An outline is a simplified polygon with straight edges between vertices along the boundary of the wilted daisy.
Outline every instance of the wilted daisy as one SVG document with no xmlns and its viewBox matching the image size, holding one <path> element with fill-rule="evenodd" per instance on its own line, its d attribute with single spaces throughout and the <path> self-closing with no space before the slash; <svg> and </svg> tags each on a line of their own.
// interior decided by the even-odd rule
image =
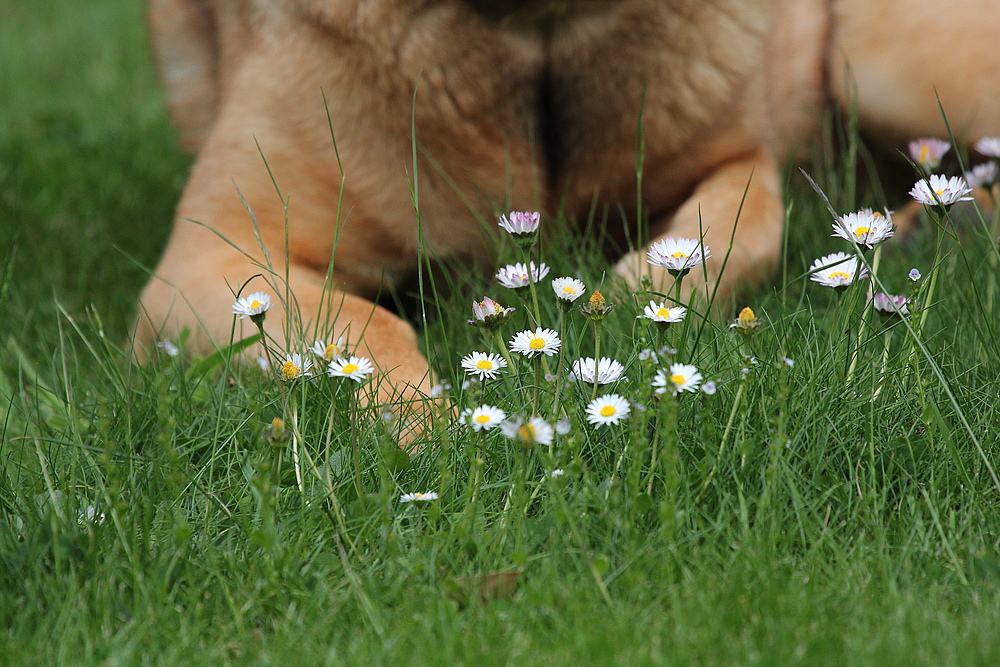
<svg viewBox="0 0 1000 667">
<path fill-rule="evenodd" d="M 279 378 L 284 381 L 292 381 L 302 377 L 311 375 L 312 361 L 307 358 L 304 359 L 299 353 L 285 355 L 287 356 L 279 371 Z"/>
<path fill-rule="evenodd" d="M 526 330 L 515 335 L 510 342 L 510 348 L 512 352 L 517 352 L 525 356 L 532 357 L 542 354 L 550 356 L 556 353 L 561 345 L 561 341 L 556 331 L 539 327 L 534 330 Z"/>
<path fill-rule="evenodd" d="M 572 303 L 585 293 L 585 286 L 582 281 L 569 277 L 561 277 L 553 280 L 551 284 L 557 298 L 563 303 Z"/>
<path fill-rule="evenodd" d="M 466 416 L 467 423 L 476 431 L 489 430 L 501 424 L 506 417 L 505 412 L 499 408 L 488 405 L 482 405 L 469 412 Z"/>
<path fill-rule="evenodd" d="M 536 416 L 525 421 L 521 418 L 516 418 L 501 424 L 501 430 L 505 436 L 513 440 L 523 447 L 529 447 L 536 444 L 546 446 L 552 444 L 554 433 L 553 427 L 546 422 L 543 418 Z"/>
<path fill-rule="evenodd" d="M 983 137 L 974 144 L 974 149 L 982 155 L 996 158 L 1000 158 L 1000 137 Z"/>
<path fill-rule="evenodd" d="M 232 306 L 233 313 L 239 315 L 241 320 L 248 316 L 255 321 L 266 313 L 271 307 L 271 295 L 264 292 L 255 292 L 246 297 L 239 298 Z"/>
<path fill-rule="evenodd" d="M 400 495 L 400 503 L 411 503 L 418 506 L 423 505 L 438 499 L 439 495 L 435 492 L 427 492 L 423 493 L 408 493 Z"/>
<path fill-rule="evenodd" d="M 331 361 L 344 355 L 345 351 L 343 344 L 343 338 L 339 337 L 336 343 L 326 344 L 324 340 L 320 339 L 315 341 L 310 350 L 314 355 L 326 362 Z"/>
<path fill-rule="evenodd" d="M 642 314 L 637 316 L 637 319 L 644 318 L 648 319 L 654 322 L 667 324 L 680 322 L 685 318 L 686 310 L 684 307 L 668 307 L 666 302 L 657 302 L 651 299 L 648 306 L 646 306 Z"/>
<path fill-rule="evenodd" d="M 628 415 L 631 409 L 628 401 L 618 394 L 608 394 L 597 398 L 590 402 L 586 409 L 587 421 L 597 426 L 617 424 Z"/>
<path fill-rule="evenodd" d="M 674 275 L 682 274 L 700 265 L 711 256 L 709 249 L 696 239 L 666 237 L 653 243 L 647 252 L 647 259 L 648 263 L 665 268 Z"/>
<path fill-rule="evenodd" d="M 481 379 L 493 379 L 507 366 L 507 362 L 500 355 L 480 352 L 473 352 L 466 356 L 461 361 L 461 365 L 469 375 L 477 377 Z"/>
<path fill-rule="evenodd" d="M 363 357 L 350 356 L 346 358 L 342 357 L 332 360 L 329 364 L 327 370 L 327 374 L 332 377 L 343 377 L 351 379 L 359 383 L 365 381 L 366 377 L 374 372 L 374 367 L 370 359 Z"/>
<path fill-rule="evenodd" d="M 866 208 L 854 213 L 847 214 L 839 217 L 833 225 L 833 236 L 837 236 L 860 245 L 870 248 L 894 234 L 891 218 L 887 215 Z"/>
<path fill-rule="evenodd" d="M 932 175 L 927 179 L 923 179 L 917 182 L 909 194 L 920 203 L 928 206 L 939 205 L 948 207 L 959 201 L 969 201 L 973 199 L 969 194 L 972 190 L 963 178 L 957 176 L 949 178 L 942 175 Z"/>
<path fill-rule="evenodd" d="M 572 363 L 572 378 L 592 385 L 595 381 L 599 384 L 608 384 L 623 379 L 624 366 L 616 360 L 605 357 L 596 362 L 594 358 L 581 358 Z"/>
<path fill-rule="evenodd" d="M 514 307 L 506 308 L 497 302 L 485 296 L 482 302 L 472 302 L 473 319 L 467 321 L 470 325 L 482 327 L 492 331 L 496 329 L 504 323 L 516 309 Z"/>
<path fill-rule="evenodd" d="M 662 394 L 669 390 L 675 395 L 680 392 L 695 392 L 702 382 L 702 376 L 694 365 L 676 363 L 671 365 L 669 371 L 661 369 L 657 372 L 651 384 L 655 389 L 655 394 Z"/>
<path fill-rule="evenodd" d="M 737 332 L 748 336 L 753 334 L 762 324 L 761 320 L 756 316 L 753 310 L 749 307 L 744 307 L 740 312 L 738 316 L 734 321 L 730 323 L 729 328 L 735 328 Z"/>
<path fill-rule="evenodd" d="M 169 338 L 164 338 L 156 343 L 156 347 L 164 351 L 168 356 L 175 357 L 179 355 L 179 348 L 174 344 L 173 344 Z"/>
<path fill-rule="evenodd" d="M 969 187 L 973 188 L 982 187 L 987 187 L 996 182 L 1000 173 L 1000 169 L 995 161 L 991 161 L 977 165 L 970 171 L 965 172 L 965 179 Z"/>
<path fill-rule="evenodd" d="M 513 289 L 518 289 L 527 287 L 533 282 L 537 282 L 546 276 L 549 272 L 549 268 L 546 264 L 542 263 L 537 267 L 534 262 L 529 262 L 527 265 L 523 263 L 518 263 L 506 266 L 501 268 L 496 275 L 496 279 L 501 286 Z"/>
<path fill-rule="evenodd" d="M 589 320 L 597 322 L 601 321 L 607 317 L 614 308 L 615 304 L 609 303 L 599 291 L 594 291 L 586 303 L 581 304 L 580 309 Z"/>
<path fill-rule="evenodd" d="M 540 213 L 536 212 L 525 212 L 513 211 L 508 214 L 499 216 L 499 226 L 512 235 L 532 235 L 536 233 L 539 225 L 540 217 Z"/>
<path fill-rule="evenodd" d="M 858 258 L 842 252 L 838 252 L 823 257 L 814 261 L 809 270 L 811 274 L 810 279 L 828 287 L 841 288 L 849 286 L 856 280 L 864 278 L 868 275 L 867 269 L 862 266 Z"/>
<path fill-rule="evenodd" d="M 951 146 L 950 142 L 934 138 L 924 138 L 910 141 L 908 147 L 911 159 L 928 173 L 929 173 L 939 165 L 943 156 L 947 153 Z"/>
<path fill-rule="evenodd" d="M 882 293 L 876 293 L 873 297 L 873 308 L 882 315 L 886 315 L 896 317 L 904 317 L 910 315 L 907 306 L 909 300 L 907 297 L 899 295 L 893 295 Z"/>
</svg>

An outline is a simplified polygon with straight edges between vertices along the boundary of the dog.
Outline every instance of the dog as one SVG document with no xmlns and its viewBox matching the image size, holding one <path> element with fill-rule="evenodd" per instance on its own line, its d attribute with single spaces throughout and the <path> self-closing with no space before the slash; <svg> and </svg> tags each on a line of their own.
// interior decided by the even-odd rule
<svg viewBox="0 0 1000 667">
<path fill-rule="evenodd" d="M 410 324 L 373 302 L 374 296 L 410 278 L 422 252 L 437 260 L 485 258 L 489 233 L 481 223 L 509 210 L 563 211 L 567 220 L 585 218 L 589 210 L 612 211 L 609 226 L 621 239 L 635 238 L 638 173 L 650 241 L 666 236 L 702 238 L 715 251 L 707 266 L 707 285 L 685 282 L 724 295 L 767 276 L 778 260 L 784 221 L 779 166 L 811 141 L 825 108 L 838 104 L 856 109 L 860 123 L 888 145 L 921 136 L 947 136 L 938 101 L 942 102 L 956 140 L 964 143 L 1000 130 L 1000 59 L 995 7 L 986 0 L 960 0 L 943 7 L 932 0 L 149 0 L 149 24 L 170 111 L 184 147 L 196 155 L 168 246 L 141 299 L 137 346 L 189 327 L 192 345 L 205 347 L 231 337 L 233 297 L 254 274 L 267 278 L 283 302 L 274 312 L 293 307 L 306 323 L 329 320 L 378 365 L 395 387 L 426 392 L 431 378 Z M 636 246 L 619 258 L 614 270 L 634 283 L 649 270 L 656 285 L 666 280 Z"/>
</svg>

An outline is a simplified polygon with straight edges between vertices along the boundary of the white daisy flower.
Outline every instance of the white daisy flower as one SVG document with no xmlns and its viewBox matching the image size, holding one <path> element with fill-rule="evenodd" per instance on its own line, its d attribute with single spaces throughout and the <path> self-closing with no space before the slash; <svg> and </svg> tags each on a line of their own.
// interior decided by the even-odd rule
<svg viewBox="0 0 1000 667">
<path fill-rule="evenodd" d="M 985 137 L 978 140 L 974 145 L 975 150 L 982 155 L 996 158 L 1000 158 L 1000 137 Z"/>
<path fill-rule="evenodd" d="M 489 430 L 501 424 L 506 417 L 505 412 L 501 409 L 488 405 L 481 405 L 470 412 L 467 416 L 467 423 L 472 427 L 474 431 Z"/>
<path fill-rule="evenodd" d="M 496 275 L 496 279 L 501 286 L 513 289 L 517 289 L 527 287 L 530 283 L 539 281 L 547 275 L 549 271 L 549 267 L 543 262 L 537 267 L 534 262 L 529 262 L 526 266 L 523 262 L 505 266 L 501 268 Z"/>
<path fill-rule="evenodd" d="M 400 503 L 411 503 L 415 505 L 423 505 L 438 499 L 438 494 L 435 492 L 429 492 L 421 493 L 408 493 L 400 495 Z"/>
<path fill-rule="evenodd" d="M 325 362 L 329 362 L 335 359 L 343 356 L 346 351 L 343 342 L 343 337 L 339 337 L 337 342 L 327 345 L 323 339 L 316 340 L 310 349 L 313 354 Z"/>
<path fill-rule="evenodd" d="M 557 298 L 562 301 L 572 303 L 585 293 L 585 285 L 582 281 L 569 277 L 561 277 L 553 280 L 551 284 Z"/>
<path fill-rule="evenodd" d="M 666 302 L 657 302 L 651 299 L 648 306 L 646 306 L 642 314 L 637 316 L 637 319 L 646 318 L 654 322 L 663 323 L 675 323 L 680 322 L 686 317 L 686 309 L 683 307 L 668 307 Z"/>
<path fill-rule="evenodd" d="M 513 211 L 508 214 L 499 216 L 499 226 L 512 235 L 517 235 L 532 234 L 536 233 L 539 225 L 540 217 L 540 213 L 536 212 L 523 212 Z"/>
<path fill-rule="evenodd" d="M 631 409 L 628 401 L 618 394 L 608 394 L 595 399 L 588 404 L 586 410 L 588 422 L 597 426 L 617 424 L 628 415 Z"/>
<path fill-rule="evenodd" d="M 563 476 L 565 473 L 563 469 L 554 469 L 548 474 L 552 478 L 557 478 Z"/>
<path fill-rule="evenodd" d="M 164 338 L 156 343 L 156 347 L 164 351 L 169 356 L 174 357 L 178 356 L 180 352 L 178 347 L 168 338 Z"/>
<path fill-rule="evenodd" d="M 543 418 L 535 416 L 525 422 L 522 418 L 516 418 L 501 424 L 501 430 L 506 437 L 515 441 L 524 447 L 529 447 L 536 444 L 546 446 L 552 444 L 554 433 L 553 427 L 546 422 Z"/>
<path fill-rule="evenodd" d="M 922 179 L 914 185 L 909 194 L 920 203 L 928 206 L 941 205 L 947 207 L 959 201 L 969 201 L 973 199 L 969 194 L 972 190 L 963 178 L 955 176 L 950 178 L 940 175 L 932 175 L 927 179 Z"/>
<path fill-rule="evenodd" d="M 965 172 L 965 180 L 970 188 L 987 187 L 997 181 L 1000 171 L 996 161 L 990 161 L 974 166 L 971 171 Z"/>
<path fill-rule="evenodd" d="M 271 308 L 271 295 L 264 292 L 256 292 L 245 297 L 239 298 L 232 306 L 233 313 L 239 315 L 241 320 L 249 315 L 252 318 L 263 314 Z"/>
<path fill-rule="evenodd" d="M 711 256 L 709 249 L 696 239 L 666 237 L 653 243 L 647 252 L 647 259 L 648 263 L 666 268 L 673 273 L 683 273 L 702 264 L 705 260 Z"/>
<path fill-rule="evenodd" d="M 561 341 L 558 335 L 554 330 L 539 327 L 534 330 L 526 330 L 515 335 L 510 342 L 510 348 L 512 352 L 517 352 L 525 356 L 531 357 L 541 354 L 550 356 L 556 353 L 561 345 Z"/>
<path fill-rule="evenodd" d="M 623 376 L 624 368 L 622 364 L 615 360 L 605 357 L 596 362 L 594 358 L 581 358 L 572 363 L 571 378 L 587 383 L 592 384 L 596 381 L 599 384 L 609 384 L 625 378 Z"/>
<path fill-rule="evenodd" d="M 906 296 L 885 294 L 886 293 L 876 293 L 873 297 L 873 308 L 881 314 L 900 317 L 905 317 L 910 314 L 907 307 L 909 300 Z"/>
<path fill-rule="evenodd" d="M 869 209 L 863 209 L 857 212 L 840 216 L 833 225 L 833 236 L 839 237 L 857 244 L 871 248 L 876 244 L 890 237 L 894 234 L 891 217 Z"/>
<path fill-rule="evenodd" d="M 675 395 L 681 392 L 693 392 L 698 389 L 702 381 L 702 376 L 694 365 L 677 363 L 671 365 L 669 371 L 662 369 L 658 370 L 651 384 L 655 389 L 655 394 L 662 394 L 669 390 Z"/>
<path fill-rule="evenodd" d="M 342 357 L 332 360 L 329 364 L 327 370 L 327 374 L 332 377 L 343 377 L 351 379 L 359 383 L 364 382 L 367 376 L 374 373 L 375 369 L 370 359 L 363 357 L 349 356 L 351 357 Z"/>
<path fill-rule="evenodd" d="M 494 379 L 507 365 L 506 361 L 501 355 L 479 352 L 473 352 L 466 356 L 461 361 L 461 365 L 469 375 L 477 377 L 481 379 Z"/>
<path fill-rule="evenodd" d="M 951 146 L 950 142 L 934 138 L 923 138 L 909 142 L 908 148 L 911 159 L 928 173 L 938 167 L 943 156 L 950 150 Z"/>
<path fill-rule="evenodd" d="M 809 270 L 811 274 L 810 279 L 827 287 L 839 288 L 848 286 L 857 280 L 867 277 L 867 269 L 862 266 L 858 258 L 842 252 L 838 252 L 823 257 L 814 261 Z"/>
<path fill-rule="evenodd" d="M 515 310 L 515 308 L 506 308 L 488 297 L 484 297 L 482 302 L 472 302 L 473 319 L 467 321 L 469 325 L 485 327 L 490 330 L 494 330 L 504 323 Z"/>
<path fill-rule="evenodd" d="M 303 359 L 302 355 L 296 353 L 286 355 L 286 359 L 282 365 L 278 374 L 280 379 L 284 381 L 292 381 L 301 377 L 313 375 L 310 371 L 313 362 L 307 358 Z"/>
</svg>

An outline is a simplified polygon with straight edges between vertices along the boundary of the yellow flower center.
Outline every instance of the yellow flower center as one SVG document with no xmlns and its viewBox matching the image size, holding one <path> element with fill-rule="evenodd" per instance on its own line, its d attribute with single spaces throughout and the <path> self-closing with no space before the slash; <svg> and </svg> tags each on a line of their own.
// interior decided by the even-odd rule
<svg viewBox="0 0 1000 667">
<path fill-rule="evenodd" d="M 488 415 L 484 414 L 481 414 L 475 418 L 475 421 L 481 424 L 487 423 L 491 421 L 491 419 Z"/>
<path fill-rule="evenodd" d="M 685 383 L 685 377 L 679 374 L 675 374 L 670 377 L 671 382 L 679 386 Z"/>
<path fill-rule="evenodd" d="M 350 374 L 355 372 L 359 370 L 359 366 L 353 363 L 348 363 L 342 367 L 342 372 L 346 374 Z"/>
<path fill-rule="evenodd" d="M 875 211 L 877 212 L 873 212 L 873 216 L 876 217 L 880 218 L 884 217 L 882 213 Z"/>
<path fill-rule="evenodd" d="M 542 349 L 545 345 L 545 339 L 536 337 L 531 340 L 529 344 L 529 347 L 534 350 Z"/>
<path fill-rule="evenodd" d="M 489 370 L 493 369 L 494 364 L 487 359 L 481 359 L 477 364 L 477 368 L 484 370 Z"/>
<path fill-rule="evenodd" d="M 518 431 L 518 434 L 521 440 L 525 442 L 533 442 L 536 436 L 536 432 L 534 426 L 530 423 L 523 425 Z"/>
<path fill-rule="evenodd" d="M 919 157 L 918 161 L 923 164 L 929 163 L 929 156 L 930 148 L 927 144 L 921 147 L 919 153 Z"/>
<path fill-rule="evenodd" d="M 755 314 L 750 307 L 744 307 L 739 314 L 738 319 L 742 322 L 747 323 L 751 322 L 756 319 Z"/>
<path fill-rule="evenodd" d="M 935 194 L 936 194 L 940 197 L 942 197 L 944 194 L 944 190 L 934 190 Z"/>
<path fill-rule="evenodd" d="M 282 364 L 281 373 L 283 378 L 288 379 L 295 379 L 300 373 L 300 368 L 294 364 L 290 359 Z"/>
<path fill-rule="evenodd" d="M 844 272 L 835 272 L 828 275 L 831 280 L 837 279 L 848 280 L 850 279 L 850 275 Z"/>
<path fill-rule="evenodd" d="M 685 259 L 689 256 L 687 254 L 678 251 L 674 253 L 670 256 L 676 259 Z"/>
<path fill-rule="evenodd" d="M 574 288 L 572 285 L 568 285 L 564 287 L 563 293 L 566 294 L 574 294 L 576 293 Z"/>
<path fill-rule="evenodd" d="M 657 311 L 656 316 L 659 317 L 669 317 L 669 312 L 668 308 L 664 307 L 662 307 Z"/>
<path fill-rule="evenodd" d="M 324 354 L 324 358 L 328 360 L 332 360 L 335 356 L 339 356 L 341 351 L 339 347 L 334 344 L 326 346 Z"/>
<path fill-rule="evenodd" d="M 606 405 L 601 408 L 600 412 L 601 416 L 606 417 L 610 417 L 616 413 L 616 408 L 611 405 Z"/>
<path fill-rule="evenodd" d="M 860 239 L 863 236 L 871 232 L 870 228 L 862 226 L 858 226 L 854 231 L 855 236 Z"/>
<path fill-rule="evenodd" d="M 251 309 L 255 309 L 261 307 L 262 305 L 259 301 L 255 300 L 250 303 L 250 307 Z"/>
</svg>

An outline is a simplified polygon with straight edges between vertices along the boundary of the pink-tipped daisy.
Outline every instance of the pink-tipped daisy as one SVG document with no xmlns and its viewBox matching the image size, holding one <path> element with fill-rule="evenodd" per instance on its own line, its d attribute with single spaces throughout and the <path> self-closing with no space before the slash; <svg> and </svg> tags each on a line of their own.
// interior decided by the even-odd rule
<svg viewBox="0 0 1000 667">
<path fill-rule="evenodd" d="M 561 341 L 558 335 L 554 330 L 539 327 L 534 330 L 526 330 L 515 335 L 510 342 L 510 349 L 525 356 L 532 357 L 542 354 L 550 356 L 556 353 L 561 345 Z"/>
<path fill-rule="evenodd" d="M 673 274 L 683 273 L 702 264 L 705 260 L 711 256 L 709 249 L 696 239 L 666 237 L 653 243 L 647 252 L 647 262 L 653 265 L 664 267 Z"/>
<path fill-rule="evenodd" d="M 515 308 L 506 308 L 497 302 L 485 296 L 482 302 L 472 302 L 473 319 L 467 321 L 470 325 L 482 327 L 491 330 L 495 330 L 505 322 L 515 310 Z"/>
<path fill-rule="evenodd" d="M 654 322 L 666 324 L 682 322 L 686 315 L 686 309 L 680 306 L 674 307 L 668 307 L 666 302 L 658 302 L 651 300 L 648 306 L 645 307 L 642 314 L 637 316 L 637 319 L 645 318 Z"/>
<path fill-rule="evenodd" d="M 947 141 L 935 138 L 923 138 L 909 142 L 908 148 L 911 159 L 928 173 L 938 167 L 942 158 L 951 148 L 951 144 Z"/>
<path fill-rule="evenodd" d="M 482 405 L 466 413 L 465 418 L 474 431 L 488 431 L 501 424 L 507 416 L 502 409 L 488 405 Z"/>
<path fill-rule="evenodd" d="M 481 379 L 492 379 L 498 376 L 507 365 L 506 360 L 498 354 L 494 354 L 479 352 L 474 352 L 462 358 L 461 363 L 462 368 L 471 376 Z"/>
<path fill-rule="evenodd" d="M 1000 137 L 985 137 L 978 140 L 974 145 L 975 150 L 982 155 L 995 158 L 1000 158 Z"/>
<path fill-rule="evenodd" d="M 586 409 L 587 421 L 596 426 L 616 425 L 629 414 L 631 408 L 627 400 L 617 394 L 608 394 L 597 398 L 590 402 Z"/>
<path fill-rule="evenodd" d="M 987 187 L 996 182 L 1000 174 L 1000 170 L 996 161 L 990 161 L 974 166 L 972 170 L 965 173 L 965 180 L 970 188 Z"/>
<path fill-rule="evenodd" d="M 566 302 L 570 303 L 574 302 L 584 294 L 586 289 L 585 285 L 582 281 L 569 277 L 561 277 L 553 280 L 551 284 L 557 298 L 562 302 Z"/>
<path fill-rule="evenodd" d="M 540 213 L 536 212 L 525 212 L 513 211 L 508 214 L 499 216 L 499 226 L 512 235 L 519 235 L 534 234 L 537 232 L 540 220 Z"/>
<path fill-rule="evenodd" d="M 867 277 L 867 269 L 862 266 L 858 258 L 842 252 L 838 252 L 823 257 L 814 261 L 809 270 L 811 274 L 810 279 L 827 287 L 842 288 L 849 286 L 855 281 Z"/>
<path fill-rule="evenodd" d="M 572 365 L 572 378 L 589 384 L 594 384 L 596 379 L 597 384 L 608 384 L 616 382 L 621 379 L 628 379 L 623 377 L 624 368 L 622 364 L 615 360 L 604 357 L 595 363 L 595 359 L 587 357 L 576 360 Z"/>
<path fill-rule="evenodd" d="M 833 235 L 869 248 L 894 235 L 893 226 L 890 216 L 868 209 L 863 209 L 857 212 L 840 216 L 833 225 Z"/>
<path fill-rule="evenodd" d="M 906 296 L 885 294 L 886 293 L 876 293 L 873 297 L 873 306 L 876 311 L 883 315 L 901 317 L 905 317 L 909 315 L 909 311 L 907 307 L 909 300 Z"/>
<path fill-rule="evenodd" d="M 693 392 L 698 389 L 702 381 L 702 376 L 694 365 L 677 363 L 671 365 L 669 371 L 661 369 L 657 372 L 651 384 L 654 388 L 656 394 L 662 394 L 669 390 L 675 395 L 681 392 Z"/>
<path fill-rule="evenodd" d="M 332 360 L 329 364 L 327 370 L 327 374 L 332 377 L 346 377 L 359 383 L 364 382 L 366 378 L 374 372 L 374 367 L 370 359 L 363 357 L 350 356 L 346 358 L 342 357 Z"/>
<path fill-rule="evenodd" d="M 533 282 L 537 282 L 546 276 L 549 272 L 549 268 L 546 264 L 542 263 L 537 267 L 534 262 L 529 262 L 527 265 L 523 263 L 518 263 L 506 266 L 501 268 L 496 275 L 496 279 L 501 286 L 513 289 L 518 289 L 527 287 Z"/>
<path fill-rule="evenodd" d="M 917 202 L 928 206 L 941 205 L 947 207 L 959 201 L 969 201 L 973 199 L 969 194 L 973 191 L 963 178 L 957 176 L 949 178 L 942 175 L 932 175 L 927 179 L 923 179 L 916 183 L 909 193 Z"/>
<path fill-rule="evenodd" d="M 232 311 L 242 319 L 248 316 L 252 318 L 262 315 L 271 308 L 271 295 L 265 292 L 256 292 L 244 297 L 239 298 L 232 306 Z"/>
<path fill-rule="evenodd" d="M 286 359 L 280 368 L 279 373 L 279 379 L 289 382 L 307 376 L 311 376 L 312 361 L 307 358 L 303 358 L 301 354 L 296 353 L 286 355 Z"/>
</svg>

